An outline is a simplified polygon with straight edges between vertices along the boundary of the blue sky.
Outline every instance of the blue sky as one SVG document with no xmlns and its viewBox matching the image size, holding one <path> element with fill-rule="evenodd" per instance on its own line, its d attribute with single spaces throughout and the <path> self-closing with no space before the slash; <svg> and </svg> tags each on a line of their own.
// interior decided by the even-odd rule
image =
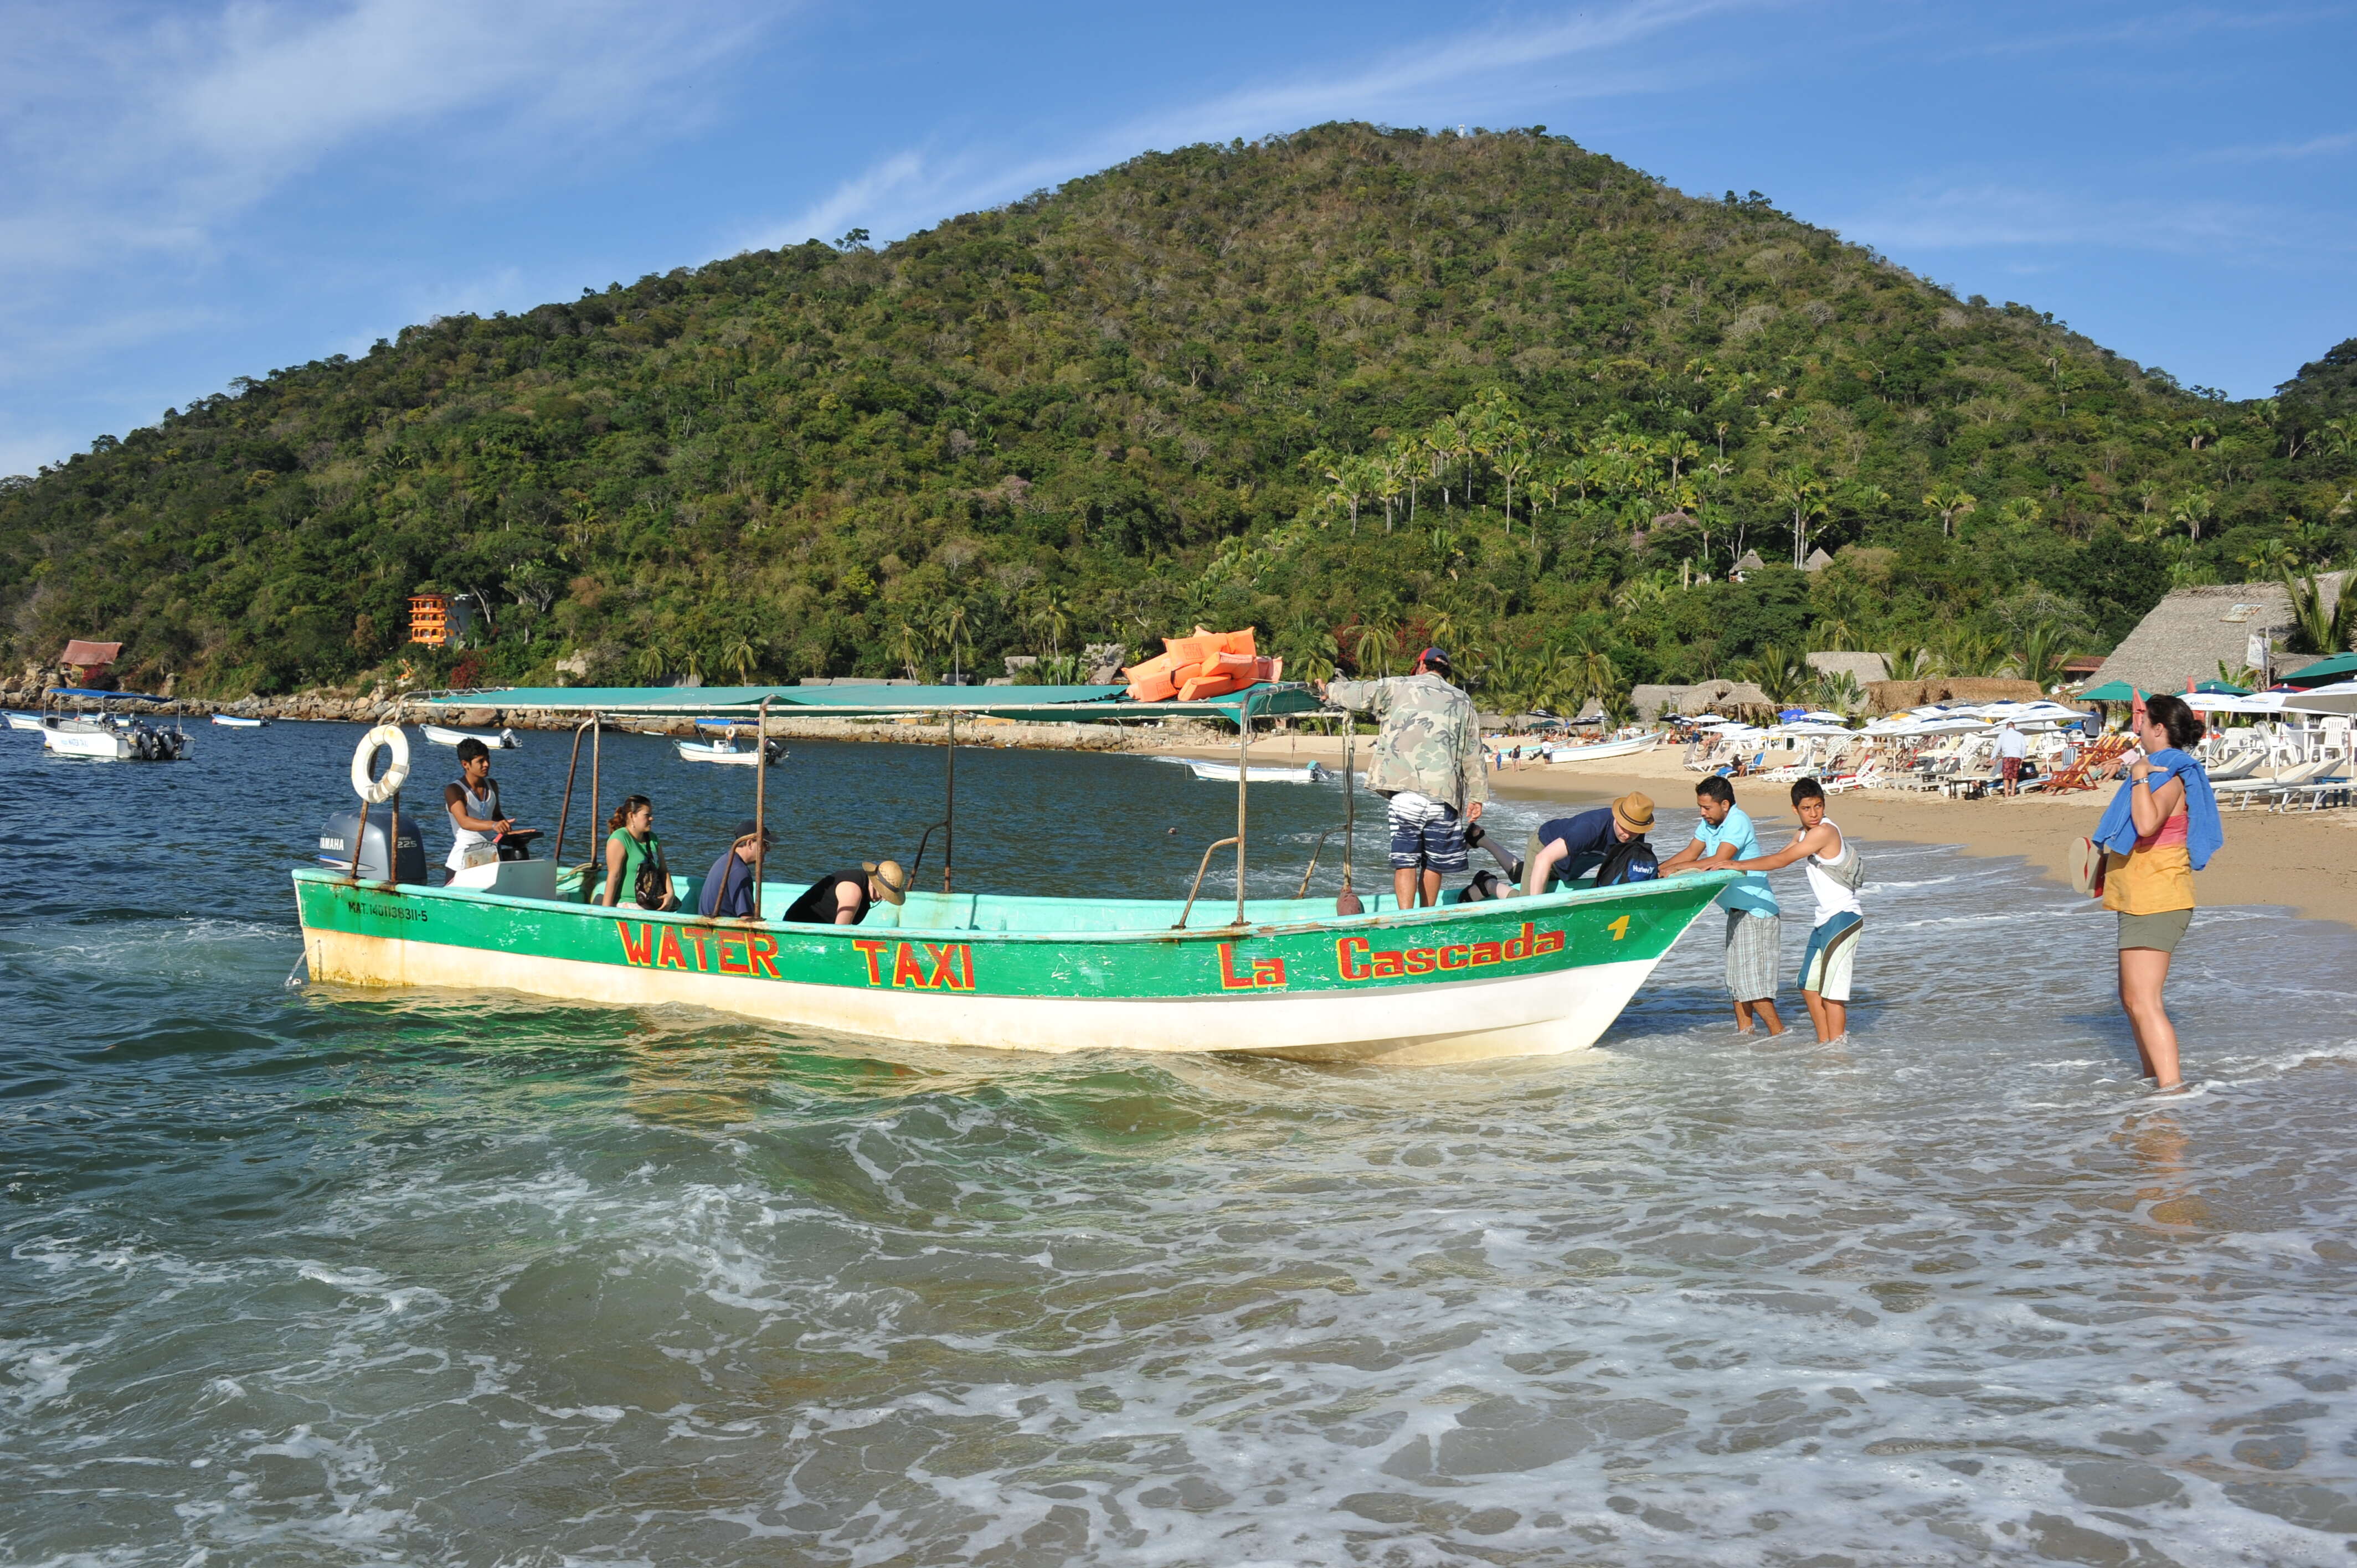
<svg viewBox="0 0 2357 1568">
<path fill-rule="evenodd" d="M 1448 8 L 1388 3 L 974 5 L 720 0 L 367 0 L 0 4 L 0 474 L 27 471 L 252 373 L 345 350 L 438 313 L 512 309 L 752 248 L 867 228 L 880 242 L 1149 150 L 1357 118 L 1400 125 L 1544 125 L 1700 195 L 1752 190 L 1960 291 L 2033 304 L 2126 355 L 2239 396 L 2261 393 L 2357 328 L 2357 5 L 2206 6 L 1738 0 Z"/>
</svg>

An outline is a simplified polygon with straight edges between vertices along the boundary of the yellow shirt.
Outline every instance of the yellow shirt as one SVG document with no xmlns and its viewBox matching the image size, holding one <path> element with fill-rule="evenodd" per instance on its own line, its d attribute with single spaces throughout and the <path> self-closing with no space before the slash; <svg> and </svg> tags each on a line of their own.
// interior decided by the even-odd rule
<svg viewBox="0 0 2357 1568">
<path fill-rule="evenodd" d="M 2150 915 L 2196 908 L 2191 868 L 2186 843 L 2186 817 L 2181 811 L 2149 838 L 2140 838 L 2129 855 L 2106 851 L 2104 908 L 2129 915 Z"/>
</svg>

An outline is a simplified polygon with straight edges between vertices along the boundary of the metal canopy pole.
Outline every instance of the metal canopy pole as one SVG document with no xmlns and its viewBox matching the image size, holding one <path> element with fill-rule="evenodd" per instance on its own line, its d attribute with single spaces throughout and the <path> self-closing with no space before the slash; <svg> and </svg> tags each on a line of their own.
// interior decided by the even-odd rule
<svg viewBox="0 0 2357 1568">
<path fill-rule="evenodd" d="M 1240 737 L 1236 824 L 1236 909 L 1233 924 L 1240 928 L 1245 924 L 1246 886 L 1245 882 L 1246 836 L 1249 746 L 1251 736 L 1251 700 L 1248 693 L 1239 710 Z"/>
<path fill-rule="evenodd" d="M 571 799 L 575 787 L 583 730 L 588 726 L 585 725 L 575 726 L 566 783 L 552 858 L 561 872 L 563 863 L 562 852 L 565 839 Z"/>
<path fill-rule="evenodd" d="M 766 811 L 767 725 L 771 697 L 765 693 L 759 705 L 758 723 L 757 744 L 756 857 L 754 864 L 752 893 L 753 911 L 749 918 L 757 921 L 761 918 L 761 895 L 766 847 Z"/>
<path fill-rule="evenodd" d="M 602 812 L 602 797 L 600 770 L 602 731 L 597 714 L 593 710 L 589 718 L 592 738 L 592 788 L 589 806 L 590 830 L 593 844 L 603 844 L 596 837 Z M 593 851 L 591 861 L 583 879 L 585 903 L 597 902 L 597 893 L 592 890 L 592 881 L 603 854 L 601 850 Z"/>
<path fill-rule="evenodd" d="M 954 769 L 956 709 L 948 710 L 948 735 L 946 784 L 946 800 L 942 890 L 945 895 L 952 892 L 954 846 Z"/>
</svg>

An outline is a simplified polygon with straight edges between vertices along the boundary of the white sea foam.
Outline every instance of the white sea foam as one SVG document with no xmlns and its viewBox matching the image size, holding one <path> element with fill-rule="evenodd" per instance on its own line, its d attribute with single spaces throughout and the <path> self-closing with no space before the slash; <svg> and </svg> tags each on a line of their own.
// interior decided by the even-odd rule
<svg viewBox="0 0 2357 1568">
<path fill-rule="evenodd" d="M 5 1452 L 40 1495 L 0 1504 L 4 1538 L 94 1526 L 113 1535 L 18 1554 L 48 1562 L 888 1563 L 899 1560 L 1186 1564 L 2126 1563 L 2345 1563 L 2357 1261 L 2344 1131 L 2357 1109 L 2356 940 L 2265 911 L 2200 914 L 2170 988 L 2199 1098 L 2146 1100 L 2116 1009 L 2102 918 L 2006 865 L 1869 843 L 1868 925 L 1848 1044 L 1818 1048 L 1790 991 L 1783 1041 L 1733 1040 L 1709 921 L 1676 950 L 1601 1048 L 1582 1058 L 1409 1074 L 1242 1059 L 1026 1058 L 909 1046 L 881 1057 L 687 1010 L 606 1015 L 522 1003 L 300 1002 L 287 1010 L 336 1062 L 242 1084 L 183 1066 L 161 1101 L 188 1131 L 148 1164 L 114 1176 L 45 1120 L 59 1194 L 0 1216 L 16 1302 L 0 1353 Z M 1786 876 L 1786 961 L 1797 959 L 1806 896 Z M 1517 841 L 1539 811 L 1501 801 L 1496 822 Z M 1254 869 L 1255 891 L 1289 891 L 1298 866 Z"/>
</svg>

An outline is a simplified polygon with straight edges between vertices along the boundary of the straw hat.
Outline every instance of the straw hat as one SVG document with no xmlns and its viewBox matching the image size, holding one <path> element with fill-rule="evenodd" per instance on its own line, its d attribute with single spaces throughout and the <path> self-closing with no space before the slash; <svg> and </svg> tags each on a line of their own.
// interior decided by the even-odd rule
<svg viewBox="0 0 2357 1568">
<path fill-rule="evenodd" d="M 909 884 L 908 875 L 898 863 L 888 859 L 878 863 L 863 863 L 863 869 L 869 875 L 871 881 L 886 901 L 895 906 L 903 905 Z"/>
<path fill-rule="evenodd" d="M 1653 822 L 1653 803 L 1648 796 L 1639 791 L 1632 791 L 1611 801 L 1610 808 L 1616 824 L 1631 836 L 1641 836 L 1649 832 Z"/>
</svg>

